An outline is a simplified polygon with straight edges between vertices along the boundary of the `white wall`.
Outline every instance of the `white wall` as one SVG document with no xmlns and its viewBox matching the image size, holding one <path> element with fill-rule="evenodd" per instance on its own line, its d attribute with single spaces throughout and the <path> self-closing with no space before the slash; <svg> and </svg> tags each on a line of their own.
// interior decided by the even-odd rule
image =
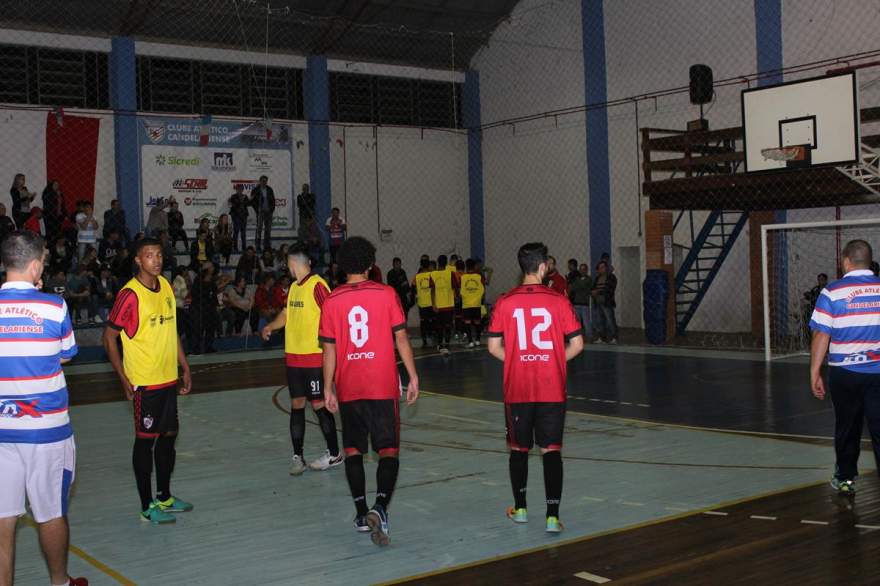
<svg viewBox="0 0 880 586">
<path fill-rule="evenodd" d="M 496 270 L 489 291 L 490 300 L 515 284 L 519 275 L 515 252 L 523 242 L 542 240 L 563 264 L 568 257 L 588 258 L 588 205 L 585 131 L 583 113 L 487 130 L 483 134 L 482 150 L 486 253 L 486 262 Z M 576 2 L 548 3 L 538 0 L 524 0 L 519 3 L 508 21 L 498 27 L 483 50 L 476 55 L 470 65 L 480 73 L 481 113 L 482 124 L 584 103 L 583 63 L 580 4 Z"/>
</svg>

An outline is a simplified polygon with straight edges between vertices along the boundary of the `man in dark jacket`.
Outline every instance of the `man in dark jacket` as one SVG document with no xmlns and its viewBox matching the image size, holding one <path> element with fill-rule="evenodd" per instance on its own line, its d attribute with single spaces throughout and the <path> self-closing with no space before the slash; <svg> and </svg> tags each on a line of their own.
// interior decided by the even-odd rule
<svg viewBox="0 0 880 586">
<path fill-rule="evenodd" d="M 243 184 L 237 183 L 234 188 L 234 193 L 229 197 L 230 215 L 233 225 L 233 244 L 235 252 L 243 252 L 247 249 L 246 242 L 246 230 L 248 215 L 249 199 L 243 192 Z M 237 245 L 240 241 L 241 246 Z"/>
<path fill-rule="evenodd" d="M 603 340 L 611 344 L 617 344 L 617 326 L 614 312 L 615 306 L 615 295 L 617 280 L 607 261 L 603 260 L 597 264 L 596 269 L 597 273 L 591 293 L 595 304 L 594 318 L 597 336 L 596 342 L 600 344 Z"/>
<path fill-rule="evenodd" d="M 184 227 L 185 221 L 176 201 L 172 200 L 170 204 L 170 208 L 168 214 L 168 227 L 169 225 L 168 235 L 170 239 L 170 244 L 172 249 L 176 249 L 176 244 L 178 240 L 182 240 L 184 244 L 185 249 L 189 249 L 189 242 Z"/>
<path fill-rule="evenodd" d="M 273 215 L 275 207 L 275 197 L 274 190 L 268 184 L 268 177 L 264 175 L 259 178 L 259 183 L 252 191 L 250 197 L 250 205 L 255 209 L 256 215 L 256 225 L 255 246 L 257 250 L 261 252 L 267 248 L 271 248 L 271 232 Z"/>
<path fill-rule="evenodd" d="M 569 275 L 569 287 L 568 285 L 569 296 L 577 316 L 581 322 L 584 332 L 585 343 L 589 343 L 592 338 L 592 321 L 590 318 L 590 311 L 591 293 L 593 284 L 589 272 L 588 264 L 580 264 L 579 270 L 575 271 Z"/>
<path fill-rule="evenodd" d="M 11 218 L 5 214 L 7 213 L 5 204 L 0 203 L 0 243 L 9 234 L 16 230 L 15 224 Z"/>
<path fill-rule="evenodd" d="M 125 213 L 121 207 L 118 200 L 115 199 L 111 201 L 111 207 L 104 214 L 103 237 L 107 238 L 111 232 L 115 230 L 118 232 L 123 245 L 127 246 L 131 240 L 126 224 Z"/>
</svg>

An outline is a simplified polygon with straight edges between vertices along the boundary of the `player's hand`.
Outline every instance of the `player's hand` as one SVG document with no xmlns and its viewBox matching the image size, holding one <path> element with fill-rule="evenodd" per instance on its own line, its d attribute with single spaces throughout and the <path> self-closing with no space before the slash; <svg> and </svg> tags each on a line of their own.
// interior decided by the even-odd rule
<svg viewBox="0 0 880 586">
<path fill-rule="evenodd" d="M 133 386 L 127 377 L 123 376 L 121 380 L 123 389 L 126 399 L 130 401 L 133 400 L 134 394 L 135 392 Z"/>
<path fill-rule="evenodd" d="M 261 336 L 264 341 L 268 341 L 269 340 L 272 333 L 272 328 L 268 325 L 264 326 L 264 327 L 261 332 Z"/>
<path fill-rule="evenodd" d="M 179 390 L 180 395 L 185 395 L 189 394 L 192 388 L 192 381 L 191 372 L 189 369 L 185 369 L 183 373 L 182 380 L 182 385 Z"/>
<path fill-rule="evenodd" d="M 330 413 L 336 414 L 339 409 L 338 400 L 336 394 L 331 390 L 325 390 L 325 406 Z"/>
<path fill-rule="evenodd" d="M 408 405 L 412 405 L 417 401 L 419 394 L 419 382 L 417 377 L 412 377 L 407 386 L 406 401 Z"/>
<path fill-rule="evenodd" d="M 820 373 L 811 373 L 811 389 L 812 393 L 816 398 L 820 400 L 824 400 L 826 393 L 823 379 Z"/>
</svg>

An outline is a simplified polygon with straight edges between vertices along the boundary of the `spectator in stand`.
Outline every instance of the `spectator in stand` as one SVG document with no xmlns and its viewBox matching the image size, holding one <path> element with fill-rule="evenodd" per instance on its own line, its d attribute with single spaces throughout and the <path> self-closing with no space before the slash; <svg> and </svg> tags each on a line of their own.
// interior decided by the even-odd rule
<svg viewBox="0 0 880 586">
<path fill-rule="evenodd" d="M 113 259 L 111 263 L 111 271 L 117 282 L 126 283 L 133 277 L 132 268 L 132 260 L 129 249 L 126 247 L 122 247 Z"/>
<path fill-rule="evenodd" d="M 233 246 L 235 252 L 243 252 L 247 249 L 246 240 L 246 231 L 248 215 L 249 215 L 248 208 L 250 204 L 248 198 L 243 192 L 243 185 L 237 182 L 234 187 L 234 192 L 229 199 L 230 213 L 233 226 Z"/>
<path fill-rule="evenodd" d="M 190 251 L 190 269 L 194 271 L 198 272 L 203 263 L 211 260 L 214 255 L 213 245 L 207 231 L 200 229 L 195 240 L 192 243 Z"/>
<path fill-rule="evenodd" d="M 250 205 L 255 209 L 256 215 L 256 226 L 255 245 L 258 250 L 263 250 L 262 247 L 271 248 L 271 233 L 274 209 L 276 204 L 274 191 L 272 187 L 268 185 L 268 177 L 264 175 L 259 178 L 259 184 L 252 190 L 250 198 Z"/>
<path fill-rule="evenodd" d="M 576 314 L 581 323 L 584 330 L 584 337 L 585 343 L 589 343 L 592 339 L 592 325 L 590 315 L 590 306 L 592 286 L 592 280 L 589 274 L 589 266 L 585 263 L 580 265 L 577 276 L 572 279 L 569 284 L 569 296 L 574 308 Z"/>
<path fill-rule="evenodd" d="M 256 256 L 256 249 L 252 246 L 248 246 L 245 251 L 241 256 L 237 265 L 236 272 L 236 280 L 243 277 L 248 285 L 254 284 L 258 269 L 258 260 Z"/>
<path fill-rule="evenodd" d="M 595 304 L 594 317 L 594 329 L 598 337 L 596 342 L 600 344 L 603 340 L 611 344 L 617 344 L 617 327 L 614 310 L 616 306 L 615 301 L 615 294 L 617 283 L 615 275 L 611 272 L 609 263 L 602 259 L 596 266 L 597 274 L 594 281 L 591 293 Z"/>
<path fill-rule="evenodd" d="M 42 213 L 42 209 L 38 207 L 33 207 L 30 211 L 30 216 L 24 224 L 23 228 L 31 231 L 45 238 L 45 224 Z"/>
<path fill-rule="evenodd" d="M 261 281 L 260 286 L 255 290 L 254 301 L 253 307 L 257 310 L 259 317 L 267 323 L 271 322 L 277 315 L 279 311 L 274 308 L 272 304 L 272 297 L 271 292 L 275 282 L 274 277 L 270 274 L 261 275 Z"/>
<path fill-rule="evenodd" d="M 172 245 L 168 232 L 159 232 L 158 238 L 162 252 L 162 271 L 173 273 L 177 266 L 176 251 Z"/>
<path fill-rule="evenodd" d="M 119 237 L 124 246 L 128 244 L 130 240 L 130 236 L 126 224 L 125 213 L 117 199 L 111 200 L 110 208 L 104 214 L 104 221 L 103 234 L 104 238 L 108 237 L 111 231 L 116 231 L 119 235 Z"/>
<path fill-rule="evenodd" d="M 83 202 L 81 206 L 81 211 L 76 215 L 77 237 L 77 252 L 78 258 L 82 258 L 87 246 L 95 247 L 97 243 L 98 223 L 94 217 L 92 204 L 88 202 Z"/>
<path fill-rule="evenodd" d="M 347 238 L 347 227 L 345 219 L 340 216 L 340 208 L 334 207 L 331 212 L 331 217 L 326 220 L 326 228 L 328 232 L 329 240 L 329 249 L 331 262 L 335 262 L 337 252 L 342 243 Z"/>
<path fill-rule="evenodd" d="M 244 277 L 239 277 L 234 283 L 227 286 L 224 295 L 225 308 L 224 309 L 224 320 L 226 324 L 226 335 L 241 335 L 243 331 L 243 326 L 251 313 L 251 309 L 253 304 L 253 300 L 247 291 L 247 284 Z M 251 327 L 251 331 L 255 333 L 257 325 L 252 320 Z M 258 316 L 257 312 L 254 312 L 254 316 Z"/>
<path fill-rule="evenodd" d="M 120 233 L 114 229 L 109 232 L 102 240 L 98 248 L 99 254 L 98 253 L 99 258 L 102 263 L 111 263 L 116 256 L 123 247 L 123 244 L 120 239 Z"/>
<path fill-rule="evenodd" d="M 569 259 L 567 264 L 568 268 L 568 272 L 566 275 L 566 280 L 569 285 L 576 279 L 579 277 L 580 273 L 579 268 L 579 264 L 577 260 L 573 258 Z"/>
<path fill-rule="evenodd" d="M 44 212 L 44 219 L 46 223 L 47 237 L 47 242 L 51 244 L 61 233 L 63 224 L 67 214 L 64 198 L 58 181 L 50 181 L 42 193 L 42 205 Z"/>
<path fill-rule="evenodd" d="M 145 230 L 146 236 L 154 237 L 161 231 L 168 231 L 169 228 L 168 217 L 166 210 L 169 204 L 169 200 L 160 197 L 149 213 Z"/>
<path fill-rule="evenodd" d="M 406 272 L 402 267 L 402 259 L 395 257 L 392 262 L 393 267 L 387 274 L 387 284 L 394 288 L 401 302 L 405 314 L 407 314 L 411 305 L 410 284 Z"/>
<path fill-rule="evenodd" d="M 4 204 L 0 203 L 0 243 L 9 234 L 16 230 L 15 222 L 7 214 L 7 210 Z"/>
<path fill-rule="evenodd" d="M 221 214 L 218 219 L 218 222 L 214 230 L 214 245 L 217 252 L 224 260 L 228 267 L 233 249 L 232 228 L 227 214 Z"/>
<path fill-rule="evenodd" d="M 332 261 L 327 268 L 325 276 L 325 280 L 327 281 L 328 287 L 331 291 L 345 282 L 345 277 L 341 272 L 338 263 Z"/>
<path fill-rule="evenodd" d="M 175 250 L 178 240 L 182 241 L 186 250 L 190 249 L 189 242 L 184 226 L 185 222 L 182 214 L 179 210 L 178 204 L 174 199 L 170 203 L 170 209 L 167 214 L 168 220 L 168 231 L 171 247 Z"/>
<path fill-rule="evenodd" d="M 31 216 L 31 205 L 36 196 L 35 192 L 30 192 L 26 186 L 26 178 L 24 174 L 19 173 L 14 176 L 14 180 L 10 192 L 12 208 L 11 213 L 16 225 L 21 227 L 26 223 Z"/>
<path fill-rule="evenodd" d="M 276 272 L 276 260 L 274 252 L 271 248 L 266 248 L 263 252 L 259 260 L 259 270 L 261 275 L 270 274 L 274 277 L 277 277 Z"/>
<path fill-rule="evenodd" d="M 312 224 L 316 222 L 316 198 L 315 194 L 310 192 L 310 188 L 309 184 L 303 184 L 301 193 L 297 195 L 297 206 L 299 217 L 298 236 L 300 242 L 307 242 L 312 231 Z"/>
<path fill-rule="evenodd" d="M 45 291 L 62 297 L 66 302 L 69 298 L 67 288 L 67 280 L 66 271 L 61 268 L 57 268 L 44 286 Z"/>
<path fill-rule="evenodd" d="M 547 273 L 545 277 L 544 284 L 554 291 L 562 295 L 568 295 L 568 285 L 566 279 L 556 270 L 556 259 L 552 256 L 548 256 Z"/>
<path fill-rule="evenodd" d="M 192 324 L 192 330 L 191 349 L 193 354 L 212 353 L 217 351 L 212 347 L 219 319 L 217 308 L 217 290 L 214 282 L 213 271 L 205 267 L 199 274 L 199 278 L 193 283 L 191 297 L 190 313 Z"/>
<path fill-rule="evenodd" d="M 101 320 L 106 321 L 112 308 L 118 288 L 117 282 L 113 276 L 109 265 L 101 265 L 98 277 L 95 279 L 94 284 L 93 302 L 97 309 L 97 313 Z"/>
<path fill-rule="evenodd" d="M 288 294 L 292 280 L 286 272 L 277 279 L 275 286 L 271 290 L 271 304 L 273 308 L 278 310 L 279 312 L 287 306 L 287 302 Z"/>
<path fill-rule="evenodd" d="M 68 304 L 74 323 L 80 324 L 84 322 L 81 316 L 83 310 L 85 310 L 89 323 L 95 323 L 96 308 L 93 302 L 92 295 L 91 285 L 87 269 L 85 265 L 81 265 L 77 267 L 76 271 L 69 275 L 67 280 Z"/>
<path fill-rule="evenodd" d="M 285 243 L 280 246 L 275 255 L 275 260 L 276 266 L 281 267 L 285 266 L 287 263 L 287 258 L 289 247 L 289 245 Z"/>
<path fill-rule="evenodd" d="M 185 337 L 188 346 L 192 347 L 192 341 L 190 337 L 191 327 L 189 316 L 190 295 L 191 283 L 188 269 L 185 267 L 178 267 L 175 271 L 175 276 L 172 283 L 175 298 L 177 331 L 179 336 Z"/>
<path fill-rule="evenodd" d="M 93 246 L 87 246 L 84 252 L 83 258 L 79 260 L 77 266 L 83 266 L 92 278 L 100 272 L 100 264 L 97 251 Z"/>
<path fill-rule="evenodd" d="M 381 284 L 383 283 L 382 273 L 380 268 L 374 263 L 371 268 L 369 272 L 369 280 Z"/>
</svg>

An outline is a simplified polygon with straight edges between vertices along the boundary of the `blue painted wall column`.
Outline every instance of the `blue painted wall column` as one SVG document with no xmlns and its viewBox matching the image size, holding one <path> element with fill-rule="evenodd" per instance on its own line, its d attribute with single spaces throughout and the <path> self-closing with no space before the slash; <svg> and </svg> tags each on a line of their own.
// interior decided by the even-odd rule
<svg viewBox="0 0 880 586">
<path fill-rule="evenodd" d="M 321 55 L 312 55 L 307 58 L 307 66 L 303 76 L 303 89 L 305 117 L 308 121 L 310 188 L 316 196 L 316 209 L 318 225 L 323 233 L 325 220 L 331 215 L 331 181 L 329 139 L 330 106 L 329 99 L 329 77 L 326 57 Z M 299 193 L 299 186 L 294 186 L 295 193 Z"/>
<path fill-rule="evenodd" d="M 111 42 L 111 52 L 109 58 L 110 107 L 117 112 L 114 117 L 114 136 L 116 191 L 116 197 L 125 211 L 127 226 L 132 236 L 144 227 L 143 208 L 140 199 L 138 121 L 134 114 L 137 110 L 135 42 L 131 37 L 114 37 Z"/>
<path fill-rule="evenodd" d="M 485 240 L 482 151 L 481 110 L 479 72 L 470 70 L 466 72 L 462 98 L 462 124 L 467 130 L 468 178 L 470 229 L 470 257 L 485 259 Z"/>
<path fill-rule="evenodd" d="M 588 109 L 586 113 L 586 145 L 589 204 L 588 208 L 590 257 L 594 267 L 603 252 L 611 253 L 611 221 L 608 122 L 607 109 L 603 106 Z M 587 105 L 604 104 L 607 100 L 606 59 L 604 25 L 603 0 L 581 0 L 585 96 Z"/>
</svg>

